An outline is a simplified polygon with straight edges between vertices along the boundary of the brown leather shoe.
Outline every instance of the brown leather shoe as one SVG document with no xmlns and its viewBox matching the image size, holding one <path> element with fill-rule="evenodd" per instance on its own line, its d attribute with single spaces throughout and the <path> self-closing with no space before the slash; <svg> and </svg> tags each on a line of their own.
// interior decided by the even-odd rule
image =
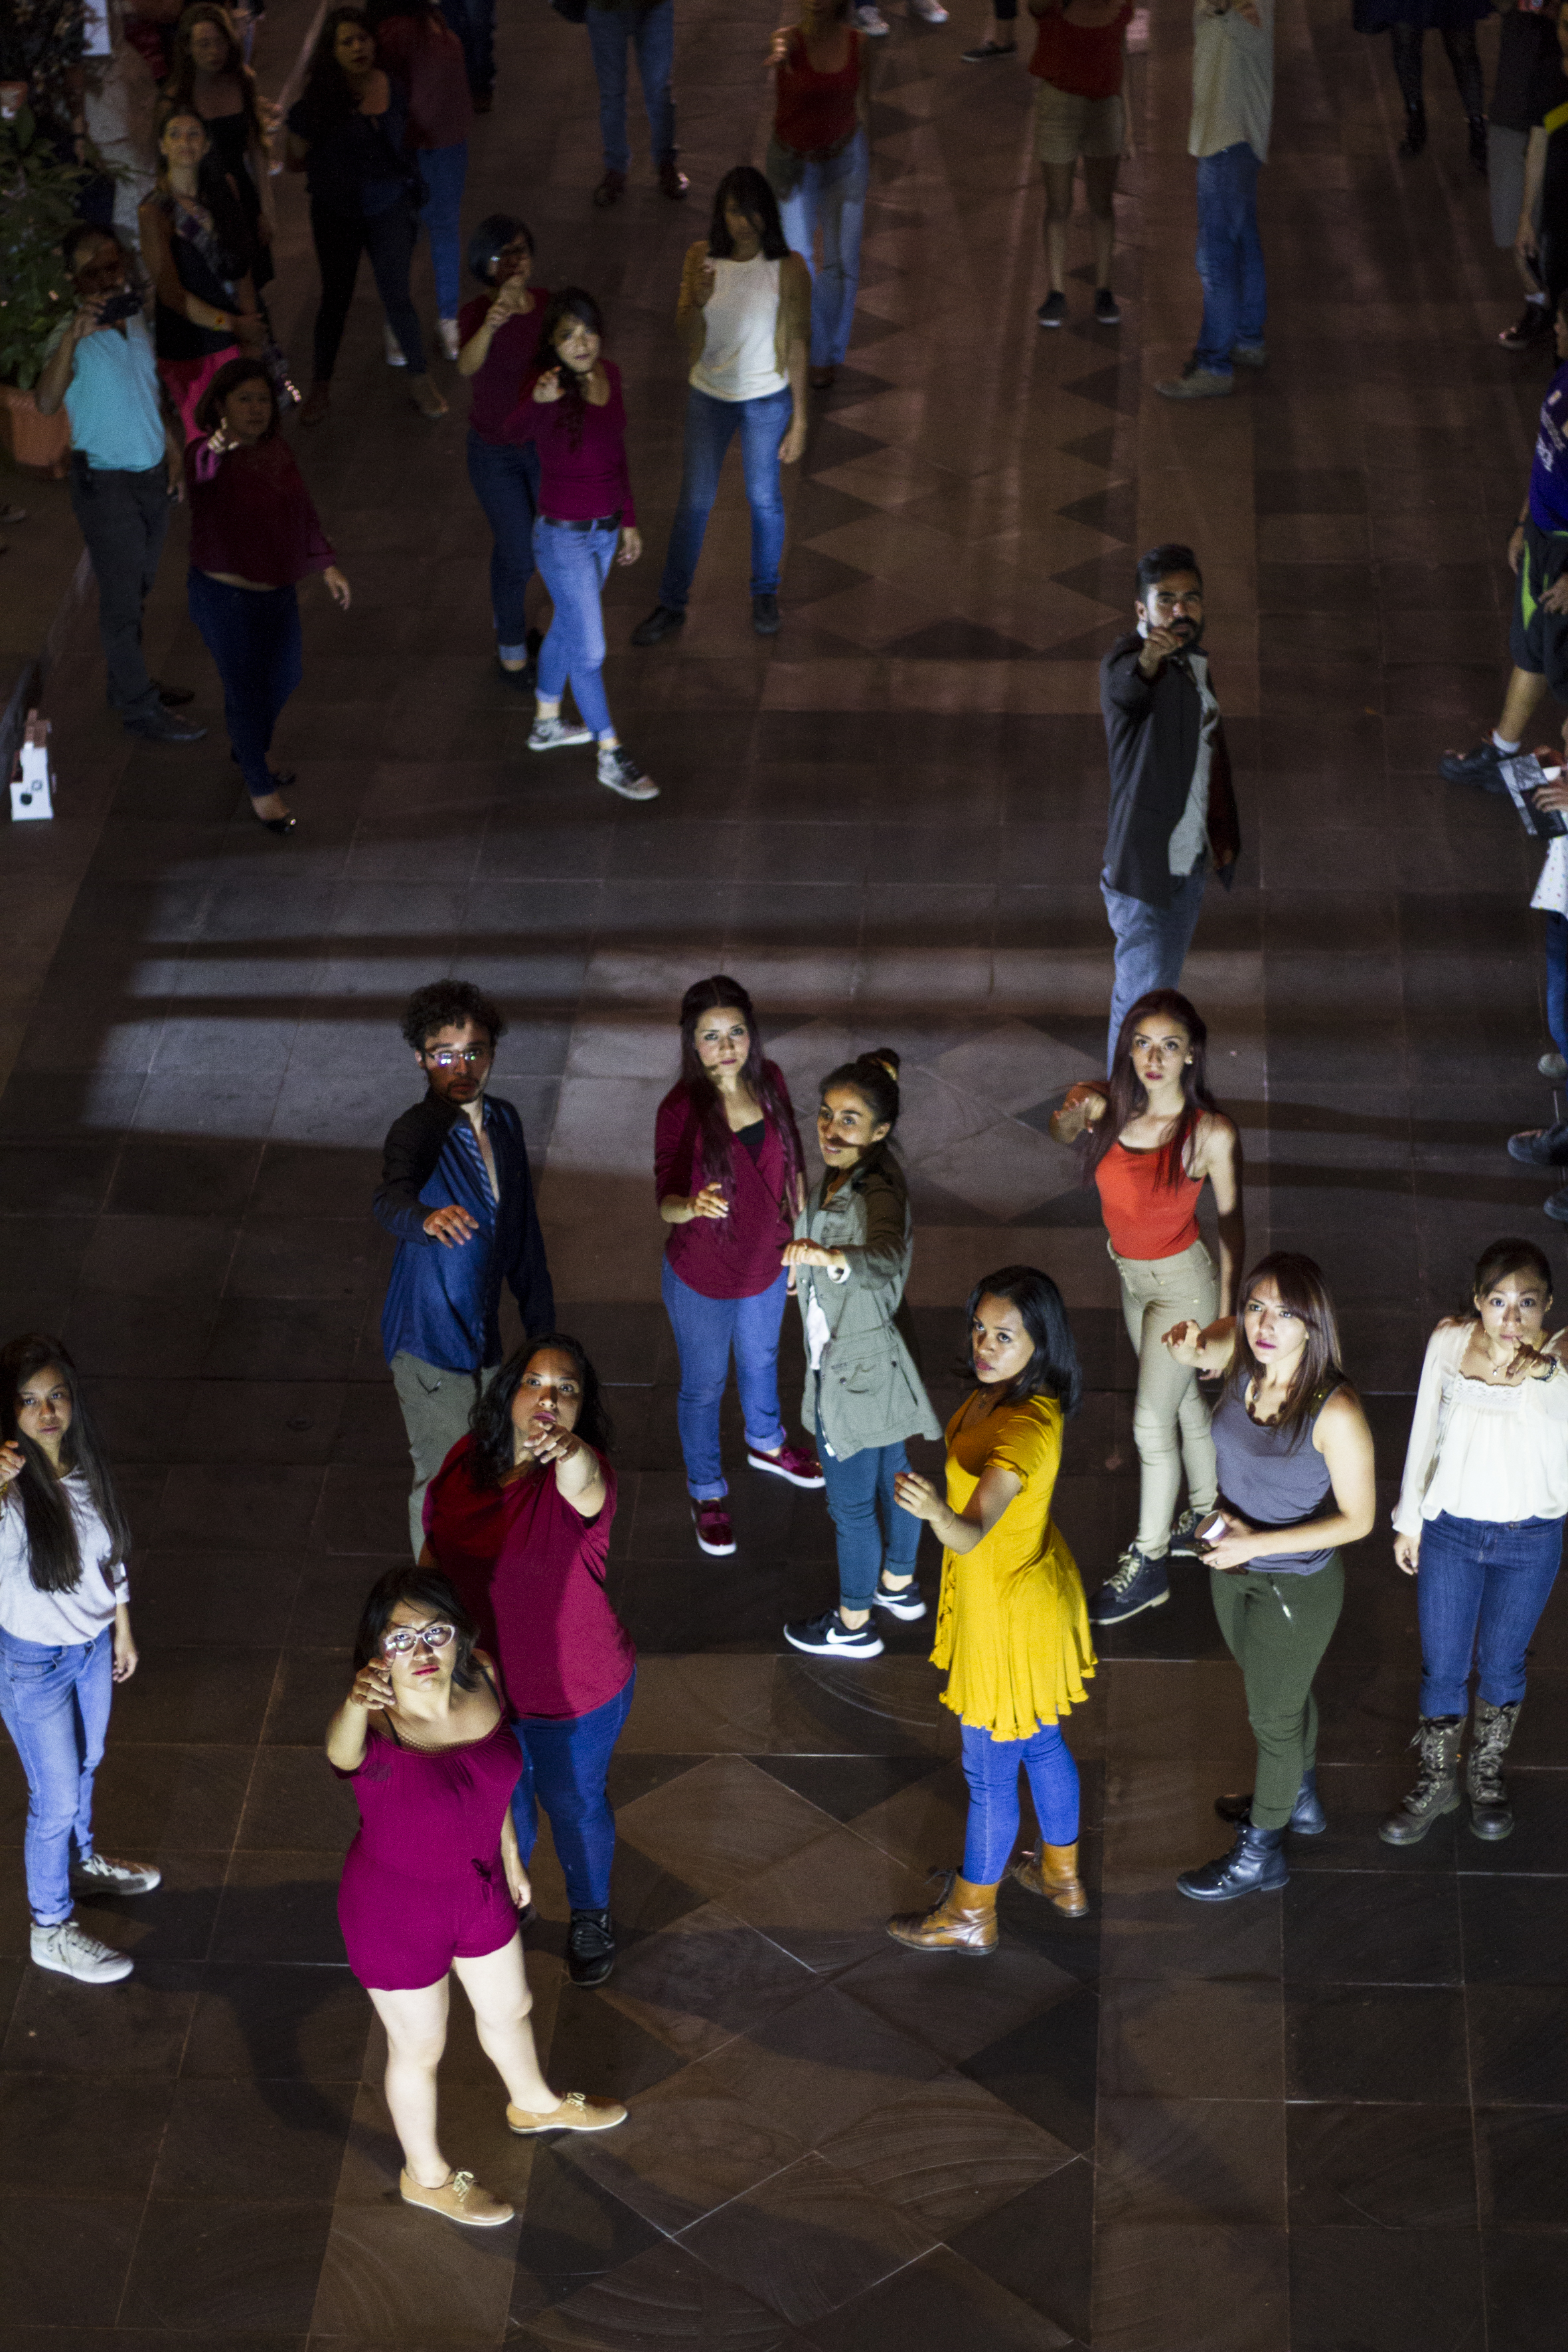
<svg viewBox="0 0 1568 2352">
<path fill-rule="evenodd" d="M 1086 1915 L 1089 1907 L 1087 1897 L 1078 1874 L 1078 1843 L 1063 1846 L 1048 1845 L 1042 1841 L 1032 1853 L 1012 1864 L 1007 1875 L 1030 1892 L 1047 1898 L 1065 1917 L 1077 1918 Z"/>
<path fill-rule="evenodd" d="M 554 2108 L 543 2113 L 526 2111 L 507 2104 L 506 2114 L 510 2131 L 524 2136 L 556 2130 L 595 2132 L 609 2129 L 626 2119 L 627 2109 L 617 2102 L 592 2099 L 578 2091 L 564 2096 Z"/>
<path fill-rule="evenodd" d="M 514 2218 L 514 2207 L 494 2198 L 478 2183 L 470 2171 L 454 2171 L 441 2187 L 431 2189 L 420 2185 L 405 2168 L 399 2177 L 402 2200 L 469 2227 L 493 2227 L 504 2225 Z"/>
<path fill-rule="evenodd" d="M 888 1933 L 896 1941 L 916 1950 L 950 1950 L 986 1957 L 998 1946 L 995 1905 L 997 1885 L 975 1885 L 953 1873 L 945 1873 L 946 1885 L 942 1899 L 929 1912 L 897 1916 L 888 1921 Z"/>
</svg>

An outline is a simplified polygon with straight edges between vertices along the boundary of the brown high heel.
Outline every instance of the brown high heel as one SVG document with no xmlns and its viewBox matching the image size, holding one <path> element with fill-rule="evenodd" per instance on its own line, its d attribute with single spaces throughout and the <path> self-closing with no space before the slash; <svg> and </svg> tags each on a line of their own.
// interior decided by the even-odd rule
<svg viewBox="0 0 1568 2352">
<path fill-rule="evenodd" d="M 1077 1918 L 1086 1915 L 1089 1907 L 1086 1895 L 1078 1873 L 1078 1843 L 1062 1846 L 1048 1845 L 1042 1841 L 1033 1852 L 1013 1864 L 1007 1875 L 1030 1892 L 1045 1897 L 1065 1917 Z"/>
<path fill-rule="evenodd" d="M 919 1950 L 951 1950 L 985 1957 L 997 1948 L 996 1900 L 997 1884 L 977 1885 L 951 1872 L 943 1872 L 944 1892 L 937 1905 L 928 1912 L 896 1916 L 888 1922 L 888 1935 L 908 1948 Z"/>
</svg>

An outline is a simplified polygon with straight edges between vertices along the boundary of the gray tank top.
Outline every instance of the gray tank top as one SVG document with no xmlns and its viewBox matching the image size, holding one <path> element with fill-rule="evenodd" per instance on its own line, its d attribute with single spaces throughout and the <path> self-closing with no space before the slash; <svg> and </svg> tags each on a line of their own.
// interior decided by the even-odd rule
<svg viewBox="0 0 1568 2352">
<path fill-rule="evenodd" d="M 1327 1515 L 1321 1507 L 1331 1498 L 1331 1482 L 1326 1464 L 1312 1444 L 1317 1416 L 1340 1382 L 1336 1376 L 1315 1400 L 1310 1418 L 1289 1433 L 1258 1424 L 1248 1413 L 1241 1395 L 1228 1391 L 1213 1415 L 1212 1430 L 1216 1454 L 1221 1507 L 1228 1504 L 1255 1528 L 1270 1531 L 1309 1524 Z M 1259 1573 L 1310 1574 L 1322 1568 L 1332 1556 L 1331 1549 L 1306 1550 L 1270 1557 L 1253 1563 Z"/>
</svg>

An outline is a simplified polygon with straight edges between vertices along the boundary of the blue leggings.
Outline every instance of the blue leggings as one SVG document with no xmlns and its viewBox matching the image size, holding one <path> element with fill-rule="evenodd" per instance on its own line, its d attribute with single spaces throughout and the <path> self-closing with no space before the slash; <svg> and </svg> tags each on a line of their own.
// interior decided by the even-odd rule
<svg viewBox="0 0 1568 2352">
<path fill-rule="evenodd" d="M 512 1794 L 511 1808 L 521 1857 L 526 1866 L 537 1839 L 540 1806 L 548 1817 L 572 1909 L 607 1909 L 616 1825 L 605 1786 L 609 1760 L 632 1704 L 636 1670 L 616 1697 L 583 1716 L 569 1718 L 512 1717 L 512 1725 L 524 1753 L 523 1771 Z"/>
<path fill-rule="evenodd" d="M 982 1728 L 962 1726 L 963 1764 L 971 1794 L 962 1875 L 973 1885 L 993 1885 L 1001 1880 L 1016 1846 L 1020 1832 L 1019 1766 L 1026 1772 L 1043 1843 L 1068 1846 L 1079 1838 L 1079 1789 L 1076 1763 L 1055 1723 L 1042 1727 L 1027 1739 L 1002 1742 Z"/>
</svg>

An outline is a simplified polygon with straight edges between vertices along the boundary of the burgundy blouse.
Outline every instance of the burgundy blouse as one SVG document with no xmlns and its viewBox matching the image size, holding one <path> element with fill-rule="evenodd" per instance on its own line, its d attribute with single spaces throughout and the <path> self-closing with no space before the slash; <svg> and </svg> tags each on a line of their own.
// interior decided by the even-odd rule
<svg viewBox="0 0 1568 2352">
<path fill-rule="evenodd" d="M 216 457 L 205 437 L 188 445 L 186 455 L 186 486 L 191 515 L 190 562 L 194 568 L 206 572 L 226 573 L 273 587 L 286 587 L 333 565 L 336 559 L 288 445 L 277 435 L 248 447 L 236 447 Z"/>
<path fill-rule="evenodd" d="M 795 1210 L 791 1193 L 789 1152 L 779 1127 L 769 1118 L 756 1155 L 731 1135 L 730 1174 L 724 1184 L 730 1210 L 724 1220 L 699 1218 L 668 1228 L 665 1255 L 673 1273 L 690 1288 L 710 1298 L 754 1297 L 771 1287 L 783 1273 L 781 1252 L 793 1235 Z M 694 1195 L 707 1180 L 700 1163 L 701 1129 L 698 1112 L 683 1083 L 663 1098 L 655 1119 L 655 1198 Z M 765 1066 L 781 1097 L 793 1130 L 793 1112 L 783 1075 L 771 1062 Z"/>
</svg>

